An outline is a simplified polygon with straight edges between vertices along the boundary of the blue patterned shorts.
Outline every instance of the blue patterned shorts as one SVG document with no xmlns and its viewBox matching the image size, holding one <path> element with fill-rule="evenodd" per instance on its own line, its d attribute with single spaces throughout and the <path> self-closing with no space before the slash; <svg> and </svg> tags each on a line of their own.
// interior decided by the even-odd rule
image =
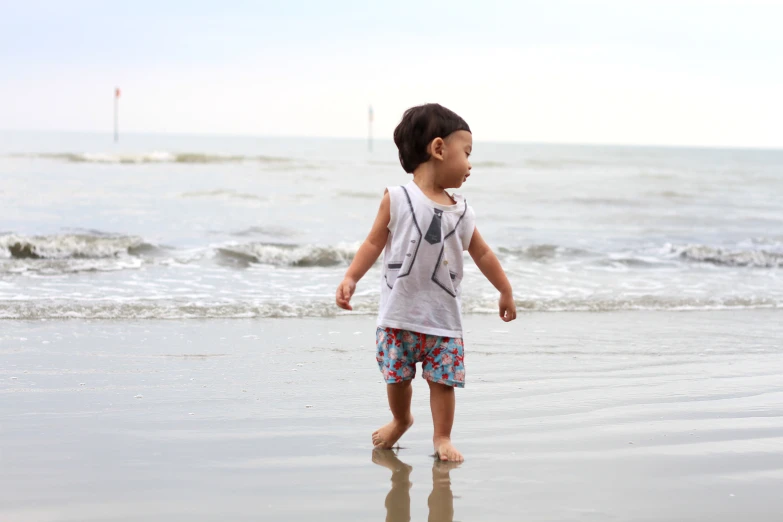
<svg viewBox="0 0 783 522">
<path fill-rule="evenodd" d="M 391 384 L 413 379 L 416 372 L 416 362 L 422 362 L 422 377 L 431 382 L 464 389 L 465 378 L 464 355 L 464 347 L 462 338 L 445 337 L 423 334 L 400 329 L 379 327 L 376 332 L 377 361 L 386 383 Z"/>
</svg>

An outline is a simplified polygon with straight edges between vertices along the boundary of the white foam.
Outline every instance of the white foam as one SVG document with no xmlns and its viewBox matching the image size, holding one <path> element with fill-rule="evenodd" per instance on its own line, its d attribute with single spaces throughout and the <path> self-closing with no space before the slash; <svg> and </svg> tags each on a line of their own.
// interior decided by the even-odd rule
<svg viewBox="0 0 783 522">
<path fill-rule="evenodd" d="M 168 298 L 141 299 L 116 297 L 103 299 L 71 300 L 19 296 L 17 300 L 0 299 L 0 319 L 47 319 L 70 318 L 97 319 L 169 319 L 330 317 L 350 314 L 339 310 L 333 304 L 333 300 L 314 300 L 294 302 L 271 300 L 267 302 L 241 301 L 225 303 L 212 303 L 210 299 L 190 300 L 183 296 L 181 301 Z M 641 310 L 648 311 L 699 311 L 783 308 L 783 300 L 749 297 L 744 298 L 686 299 L 651 299 L 647 298 L 590 300 L 589 299 L 517 300 L 517 307 L 520 312 L 605 312 Z M 463 310 L 466 315 L 479 314 L 497 314 L 497 303 L 495 299 L 468 299 L 463 302 Z M 357 300 L 350 315 L 377 315 L 377 300 L 364 298 Z"/>
<path fill-rule="evenodd" d="M 145 245 L 141 237 L 133 236 L 101 236 L 82 234 L 67 234 L 47 236 L 22 236 L 14 234 L 0 235 L 0 258 L 32 258 L 55 259 L 80 258 L 106 258 L 129 254 L 130 249 L 141 247 Z"/>
<path fill-rule="evenodd" d="M 276 266 L 295 266 L 300 267 L 323 266 L 330 266 L 350 263 L 359 248 L 359 243 L 348 244 L 342 243 L 332 246 L 305 245 L 301 246 L 293 245 L 280 245 L 260 243 L 239 243 L 231 242 L 217 247 L 218 254 L 239 259 L 243 258 L 249 261 Z"/>
</svg>

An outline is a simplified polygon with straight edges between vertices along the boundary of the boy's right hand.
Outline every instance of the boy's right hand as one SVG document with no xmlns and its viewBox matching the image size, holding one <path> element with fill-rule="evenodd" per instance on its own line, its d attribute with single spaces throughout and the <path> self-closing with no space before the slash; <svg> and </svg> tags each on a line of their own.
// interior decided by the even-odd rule
<svg viewBox="0 0 783 522">
<path fill-rule="evenodd" d="M 338 286 L 336 293 L 336 304 L 341 308 L 347 310 L 353 310 L 350 304 L 350 300 L 356 289 L 356 282 L 352 279 L 346 277 Z"/>
<path fill-rule="evenodd" d="M 511 290 L 501 293 L 499 301 L 499 314 L 501 319 L 505 322 L 509 322 L 515 320 L 517 316 L 516 306 Z"/>
</svg>

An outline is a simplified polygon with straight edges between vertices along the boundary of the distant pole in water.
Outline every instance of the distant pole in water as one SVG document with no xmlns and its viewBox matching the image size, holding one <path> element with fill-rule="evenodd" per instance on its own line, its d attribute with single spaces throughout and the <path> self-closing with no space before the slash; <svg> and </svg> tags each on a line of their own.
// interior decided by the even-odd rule
<svg viewBox="0 0 783 522">
<path fill-rule="evenodd" d="M 374 115 L 372 106 L 370 104 L 368 114 L 368 149 L 371 153 L 373 149 L 373 123 Z"/>
<path fill-rule="evenodd" d="M 115 90 L 114 101 L 114 141 L 118 143 L 118 106 L 120 95 L 120 88 L 116 86 Z"/>
</svg>

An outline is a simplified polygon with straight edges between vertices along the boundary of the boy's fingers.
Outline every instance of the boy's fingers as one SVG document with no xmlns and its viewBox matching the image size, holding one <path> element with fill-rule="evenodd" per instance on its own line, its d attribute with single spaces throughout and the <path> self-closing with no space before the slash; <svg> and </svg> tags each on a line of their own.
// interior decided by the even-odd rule
<svg viewBox="0 0 783 522">
<path fill-rule="evenodd" d="M 350 289 L 348 289 L 342 285 L 338 287 L 336 294 L 336 304 L 341 308 L 348 310 L 353 310 L 349 303 L 351 295 Z"/>
</svg>

